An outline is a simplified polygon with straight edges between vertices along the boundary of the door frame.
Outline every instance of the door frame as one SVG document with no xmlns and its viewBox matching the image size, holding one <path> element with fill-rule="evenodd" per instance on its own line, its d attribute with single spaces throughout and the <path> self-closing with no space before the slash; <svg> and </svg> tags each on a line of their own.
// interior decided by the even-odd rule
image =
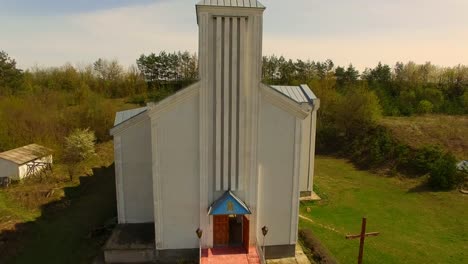
<svg viewBox="0 0 468 264">
<path fill-rule="evenodd" d="M 242 245 L 248 254 L 249 254 L 250 242 L 250 234 L 249 236 L 250 230 L 250 221 L 245 214 L 242 217 Z"/>
<path fill-rule="evenodd" d="M 250 225 L 250 221 L 247 215 L 235 215 L 238 216 L 242 216 L 241 227 L 241 242 L 242 246 L 247 252 L 248 254 L 249 250 L 250 241 L 249 239 Z M 229 229 L 230 229 L 229 225 L 229 221 L 227 221 L 228 229 L 227 227 L 228 232 L 227 237 L 228 235 L 228 243 L 226 244 L 216 244 L 215 236 L 216 231 L 217 231 L 215 227 L 215 218 L 221 216 L 225 216 L 229 217 L 229 215 L 213 215 L 213 222 L 212 220 L 213 226 L 212 238 L 213 240 L 213 247 L 229 247 Z M 247 236 L 247 241 L 245 241 L 245 236 Z"/>
</svg>

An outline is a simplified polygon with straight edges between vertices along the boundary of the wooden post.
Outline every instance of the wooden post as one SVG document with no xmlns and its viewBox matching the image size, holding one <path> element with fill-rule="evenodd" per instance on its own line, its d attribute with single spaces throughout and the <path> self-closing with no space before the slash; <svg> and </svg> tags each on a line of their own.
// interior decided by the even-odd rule
<svg viewBox="0 0 468 264">
<path fill-rule="evenodd" d="M 363 256 L 364 245 L 366 229 L 366 218 L 362 218 L 361 234 L 360 239 L 360 244 L 358 260 L 358 264 L 362 264 Z"/>
<path fill-rule="evenodd" d="M 346 235 L 346 239 L 351 239 L 360 238 L 360 243 L 358 259 L 358 264 L 362 264 L 363 263 L 364 247 L 365 237 L 370 236 L 378 236 L 379 234 L 379 232 L 374 232 L 366 233 L 366 224 L 367 220 L 366 218 L 362 218 L 361 233 L 358 235 Z"/>
</svg>

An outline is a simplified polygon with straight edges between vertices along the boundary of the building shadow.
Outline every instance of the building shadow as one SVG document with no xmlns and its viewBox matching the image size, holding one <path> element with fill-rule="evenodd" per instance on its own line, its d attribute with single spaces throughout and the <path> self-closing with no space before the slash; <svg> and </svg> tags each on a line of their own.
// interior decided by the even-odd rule
<svg viewBox="0 0 468 264">
<path fill-rule="evenodd" d="M 431 192 L 433 191 L 426 182 L 423 182 L 419 184 L 407 190 L 409 191 L 406 192 L 411 193 L 418 193 L 427 192 Z"/>
<path fill-rule="evenodd" d="M 449 192 L 452 190 L 439 190 L 431 188 L 431 187 L 427 181 L 424 181 L 419 184 L 418 185 L 411 188 L 406 192 L 411 193 L 420 193 L 427 192 L 438 193 Z"/>
<path fill-rule="evenodd" d="M 92 174 L 79 177 L 79 185 L 64 188 L 64 196 L 59 200 L 41 206 L 41 216 L 33 221 L 15 224 L 14 229 L 0 232 L 0 263 L 91 263 L 93 258 L 100 253 L 102 246 L 108 237 L 115 224 L 116 212 L 116 206 L 114 172 L 114 164 L 107 167 L 93 168 Z"/>
</svg>

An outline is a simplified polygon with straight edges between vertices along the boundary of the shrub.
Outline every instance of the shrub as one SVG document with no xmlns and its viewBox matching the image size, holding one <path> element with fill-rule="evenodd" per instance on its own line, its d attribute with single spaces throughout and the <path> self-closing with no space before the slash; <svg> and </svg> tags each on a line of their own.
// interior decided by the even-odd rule
<svg viewBox="0 0 468 264">
<path fill-rule="evenodd" d="M 456 165 L 456 161 L 455 157 L 451 154 L 447 153 L 435 161 L 431 167 L 429 177 L 429 184 L 433 189 L 440 190 L 444 190 L 451 189 L 459 183 L 461 179 L 460 175 L 457 170 Z"/>
<path fill-rule="evenodd" d="M 346 149 L 347 153 L 351 154 L 352 160 L 358 163 L 359 165 L 367 167 L 374 167 L 382 164 L 392 158 L 393 154 L 395 151 L 396 142 L 392 139 L 391 135 L 387 129 L 381 126 L 377 126 L 361 131 L 360 135 L 356 136 L 351 142 Z"/>
<path fill-rule="evenodd" d="M 411 159 L 411 148 L 406 145 L 400 143 L 395 146 L 394 153 L 396 161 L 396 165 L 401 168 L 407 168 L 410 163 Z"/>
<path fill-rule="evenodd" d="M 147 98 L 146 94 L 137 94 L 139 95 L 134 95 L 129 98 L 126 103 L 135 104 L 142 106 L 145 106 L 146 104 Z"/>
<path fill-rule="evenodd" d="M 444 152 L 443 151 L 440 147 L 432 145 L 427 145 L 418 150 L 414 153 L 414 157 L 412 163 L 413 166 L 416 171 L 416 172 L 424 174 L 430 172 L 433 165 L 436 161 L 440 159 L 444 156 Z"/>
<path fill-rule="evenodd" d="M 81 163 L 89 159 L 95 155 L 95 144 L 96 138 L 94 132 L 90 131 L 87 129 L 82 130 L 78 129 L 70 134 L 65 140 L 65 144 L 63 160 L 68 166 L 68 170 L 70 178 L 70 180 L 73 180 L 73 177 L 79 167 L 80 167 Z"/>
<path fill-rule="evenodd" d="M 318 239 L 313 235 L 312 231 L 306 229 L 302 229 L 300 230 L 299 231 L 299 236 L 300 238 L 303 242 L 305 247 L 311 251 L 312 255 L 313 256 L 310 256 L 316 263 L 321 264 L 335 264 L 338 262 L 331 255 L 328 250 L 324 248 Z"/>
<path fill-rule="evenodd" d="M 418 105 L 417 108 L 418 113 L 423 114 L 427 114 L 432 112 L 434 107 L 432 103 L 430 101 L 426 100 L 421 100 Z"/>
<path fill-rule="evenodd" d="M 322 125 L 317 128 L 316 151 L 321 154 L 330 154 L 335 153 L 339 151 L 343 148 L 345 142 L 344 137 L 340 137 L 340 136 L 335 127 L 331 126 L 326 126 Z"/>
<path fill-rule="evenodd" d="M 158 102 L 166 98 L 174 93 L 174 89 L 169 87 L 170 88 L 163 87 L 165 88 L 161 88 L 149 94 L 148 97 L 149 101 L 154 102 Z"/>
</svg>

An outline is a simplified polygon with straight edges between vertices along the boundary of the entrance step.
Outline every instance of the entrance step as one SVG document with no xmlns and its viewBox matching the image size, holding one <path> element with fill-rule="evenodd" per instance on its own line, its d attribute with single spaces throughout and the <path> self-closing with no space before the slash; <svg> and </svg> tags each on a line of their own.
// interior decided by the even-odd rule
<svg viewBox="0 0 468 264">
<path fill-rule="evenodd" d="M 260 260 L 255 247 L 251 247 L 249 250 L 249 254 L 246 253 L 246 250 L 241 247 L 223 247 L 225 248 L 203 249 L 202 252 L 202 256 L 201 263 L 204 264 L 260 264 Z"/>
<path fill-rule="evenodd" d="M 248 259 L 248 263 L 251 264 L 260 264 L 260 260 L 257 252 L 256 247 L 250 247 L 249 249 L 249 253 L 247 257 Z"/>
</svg>

